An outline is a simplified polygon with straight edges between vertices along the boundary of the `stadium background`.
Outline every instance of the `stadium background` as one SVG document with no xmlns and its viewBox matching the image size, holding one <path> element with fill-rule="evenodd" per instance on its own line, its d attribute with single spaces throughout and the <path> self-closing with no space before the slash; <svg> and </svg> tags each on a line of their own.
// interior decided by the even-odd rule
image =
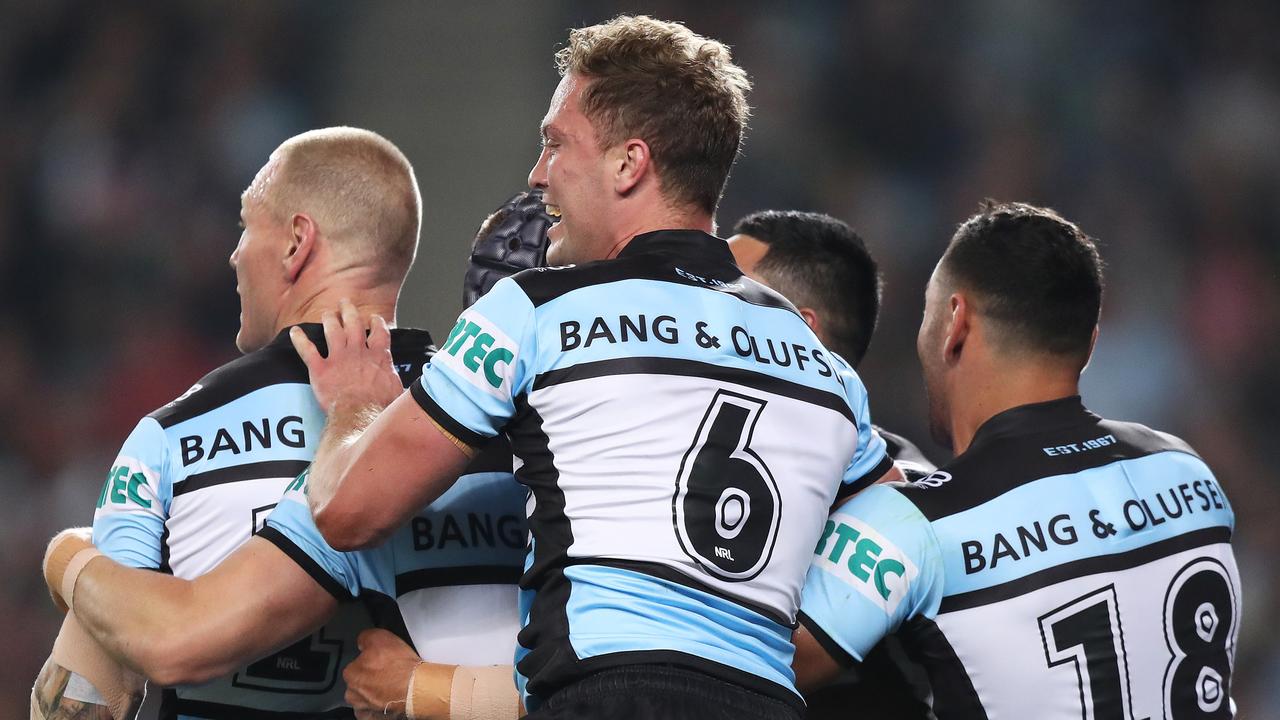
<svg viewBox="0 0 1280 720">
<path fill-rule="evenodd" d="M 632 10 L 678 20 L 728 43 L 755 83 L 751 131 L 718 216 L 723 228 L 754 208 L 798 208 L 829 212 L 857 226 L 882 265 L 887 284 L 881 324 L 863 370 L 877 421 L 927 444 L 914 344 L 924 281 L 954 227 L 986 196 L 1052 205 L 1100 239 L 1109 270 L 1101 338 L 1085 380 L 1085 401 L 1105 415 L 1149 423 L 1186 437 L 1214 467 L 1234 502 L 1245 609 L 1236 669 L 1236 698 L 1253 718 L 1280 707 L 1280 563 L 1280 483 L 1280 234 L 1280 4 L 1259 2 L 880 2 L 781 4 L 653 2 L 630 5 L 553 0 L 535 3 L 101 2 L 0 0 L 0 493 L 0 630 L 9 658 L 0 674 L 0 717 L 18 717 L 60 619 L 48 604 L 37 566 L 45 541 L 57 528 L 86 523 L 115 450 L 139 417 L 182 392 L 201 374 L 232 357 L 238 304 L 226 259 L 237 241 L 238 195 L 278 141 L 307 128 L 347 123 L 380 131 L 403 148 L 417 167 L 425 204 L 423 246 L 403 299 L 400 322 L 445 334 L 459 306 L 459 278 L 473 230 L 490 209 L 521 186 L 538 152 L 537 127 L 557 78 L 550 57 L 568 28 Z"/>
</svg>

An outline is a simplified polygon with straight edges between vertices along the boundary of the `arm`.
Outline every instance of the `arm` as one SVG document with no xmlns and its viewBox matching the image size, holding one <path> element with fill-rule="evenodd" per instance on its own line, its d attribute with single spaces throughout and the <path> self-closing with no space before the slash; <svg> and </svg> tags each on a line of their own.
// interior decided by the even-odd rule
<svg viewBox="0 0 1280 720">
<path fill-rule="evenodd" d="M 340 317 L 328 312 L 324 317 L 328 355 L 324 358 L 299 329 L 290 334 L 296 349 L 308 367 L 313 389 L 329 417 L 310 471 L 308 499 L 319 531 L 334 549 L 344 551 L 376 546 L 411 517 L 413 513 L 451 487 L 474 451 L 441 429 L 402 388 L 391 364 L 389 331 L 381 318 L 375 317 L 367 340 L 354 307 L 344 300 Z"/>
<path fill-rule="evenodd" d="M 795 646 L 795 653 L 792 664 L 796 679 L 796 686 L 801 692 L 806 694 L 822 687 L 836 678 L 842 670 L 841 664 L 827 652 L 810 631 L 801 624 L 794 632 L 792 641 Z"/>
<path fill-rule="evenodd" d="M 361 654 L 344 669 L 343 676 L 348 688 L 345 698 L 359 717 L 387 717 L 411 720 L 491 720 L 495 718 L 517 718 L 523 713 L 511 666 L 456 666 L 423 661 L 406 643 L 385 629 L 365 630 L 357 639 Z"/>
<path fill-rule="evenodd" d="M 934 617 L 941 599 L 944 577 L 939 547 L 928 520 L 897 488 L 876 484 L 841 504 L 828 518 L 806 577 L 797 628 L 792 637 L 796 648 L 793 663 L 798 688 L 805 692 L 817 689 L 836 677 L 842 669 L 860 663 L 885 636 L 894 632 L 912 617 Z"/>
<path fill-rule="evenodd" d="M 113 720 L 112 714 L 108 706 L 70 698 L 66 694 L 73 674 L 56 663 L 51 657 L 45 663 L 32 689 L 30 716 L 31 720 Z M 135 714 L 143 698 L 140 691 L 132 700 L 133 704 L 127 713 L 120 717 L 131 718 Z"/>
<path fill-rule="evenodd" d="M 269 542 L 254 537 L 206 575 L 189 581 L 154 572 L 122 566 L 103 556 L 91 559 L 74 583 L 73 608 L 86 630 L 113 656 L 161 685 L 195 684 L 223 675 L 244 663 L 263 656 L 320 627 L 336 610 L 336 600 L 291 559 Z"/>
</svg>

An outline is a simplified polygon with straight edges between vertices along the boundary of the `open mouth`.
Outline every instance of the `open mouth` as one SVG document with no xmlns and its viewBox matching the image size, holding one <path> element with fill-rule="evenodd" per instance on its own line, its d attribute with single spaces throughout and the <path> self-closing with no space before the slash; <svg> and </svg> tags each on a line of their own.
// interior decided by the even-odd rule
<svg viewBox="0 0 1280 720">
<path fill-rule="evenodd" d="M 545 207 L 547 214 L 554 218 L 560 219 L 561 215 L 561 211 L 558 205 L 550 204 L 546 204 Z"/>
</svg>

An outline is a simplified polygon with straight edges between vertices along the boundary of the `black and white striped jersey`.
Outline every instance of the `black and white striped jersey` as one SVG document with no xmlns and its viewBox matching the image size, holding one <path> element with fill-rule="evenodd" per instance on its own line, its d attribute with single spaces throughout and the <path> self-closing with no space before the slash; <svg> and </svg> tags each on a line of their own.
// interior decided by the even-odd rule
<svg viewBox="0 0 1280 720">
<path fill-rule="evenodd" d="M 1235 515 L 1207 465 L 1181 440 L 1139 425 L 1105 420 L 1085 410 L 1078 397 L 1008 409 L 980 427 L 967 451 L 925 479 L 904 486 L 876 486 L 838 507 L 820 540 L 805 589 L 802 621 L 835 658 L 860 661 L 882 636 L 896 632 L 908 654 L 926 667 L 931 680 L 934 711 L 939 719 L 1005 717 L 1059 719 L 1228 718 L 1234 714 L 1230 688 L 1240 613 L 1240 582 L 1230 543 Z"/>
<path fill-rule="evenodd" d="M 474 446 L 504 431 L 517 457 L 516 477 L 531 489 L 527 510 L 533 546 L 522 582 L 524 622 L 517 651 L 517 677 L 532 710 L 548 693 L 595 669 L 629 663 L 669 662 L 691 666 L 798 704 L 790 664 L 790 637 L 806 568 L 833 499 L 868 485 L 890 468 L 883 442 L 871 427 L 866 392 L 856 374 L 828 353 L 786 299 L 743 276 L 722 240 L 698 231 L 663 231 L 637 236 L 615 259 L 573 267 L 530 270 L 501 281 L 463 315 L 412 393 L 443 428 Z"/>
</svg>

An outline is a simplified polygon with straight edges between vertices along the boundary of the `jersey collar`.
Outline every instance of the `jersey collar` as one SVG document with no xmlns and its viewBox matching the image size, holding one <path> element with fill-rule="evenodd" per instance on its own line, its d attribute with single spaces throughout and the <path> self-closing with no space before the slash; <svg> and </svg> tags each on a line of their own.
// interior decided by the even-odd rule
<svg viewBox="0 0 1280 720">
<path fill-rule="evenodd" d="M 1085 408 L 1079 395 L 1073 395 L 1064 398 L 1014 407 L 994 415 L 978 428 L 970 444 L 970 449 L 1000 437 L 1014 436 L 1031 434 L 1087 422 L 1096 422 L 1101 418 Z"/>
<path fill-rule="evenodd" d="M 391 335 L 393 353 L 401 348 L 424 347 L 432 347 L 434 343 L 428 331 L 419 329 L 407 328 L 391 328 Z M 318 348 L 326 348 L 323 325 L 319 323 L 300 323 L 296 324 L 312 342 L 316 344 Z M 268 346 L 278 346 L 292 348 L 292 344 L 289 335 L 292 325 L 283 329 L 272 341 Z"/>
<path fill-rule="evenodd" d="M 644 233 L 636 236 L 618 253 L 617 257 L 622 258 L 641 254 L 654 253 L 677 256 L 682 259 L 700 259 L 718 262 L 733 262 L 733 257 L 725 240 L 698 230 L 680 229 L 678 230 L 662 230 Z"/>
</svg>

